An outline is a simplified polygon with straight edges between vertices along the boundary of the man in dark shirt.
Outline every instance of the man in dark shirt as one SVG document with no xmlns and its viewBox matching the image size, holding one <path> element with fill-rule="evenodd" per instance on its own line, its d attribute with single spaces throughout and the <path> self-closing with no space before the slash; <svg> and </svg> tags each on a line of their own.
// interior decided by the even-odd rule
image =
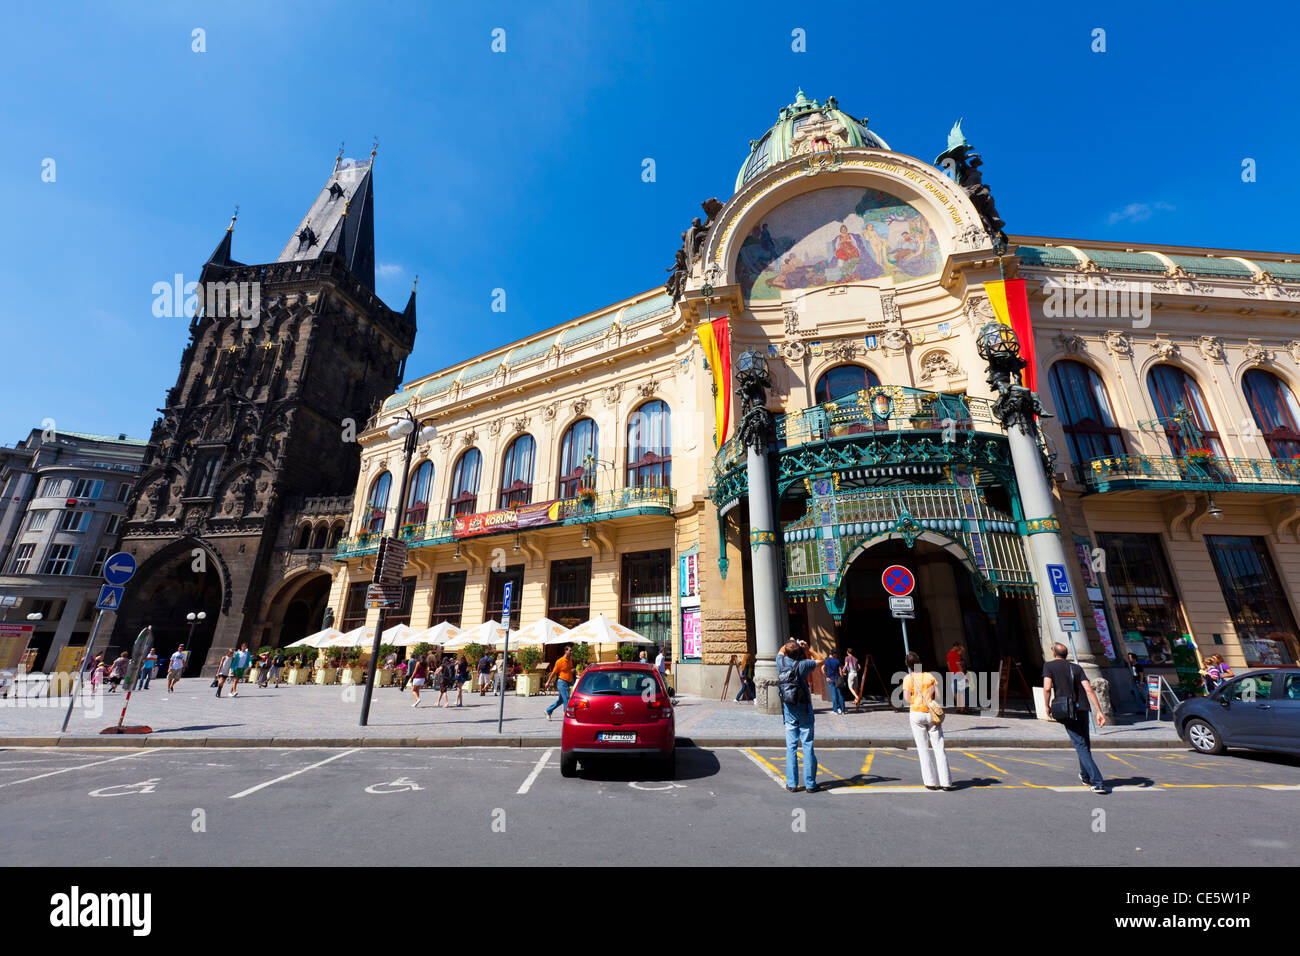
<svg viewBox="0 0 1300 956">
<path fill-rule="evenodd" d="M 814 717 L 808 681 L 809 675 L 820 666 L 815 653 L 807 649 L 806 645 L 791 638 L 777 655 L 778 682 L 793 688 L 802 688 L 797 693 L 798 699 L 791 703 L 782 698 L 782 705 L 787 751 L 786 771 L 788 792 L 803 790 L 816 793 L 819 789 L 816 783 L 817 764 L 814 747 Z M 797 755 L 801 745 L 803 752 L 803 773 L 805 784 L 801 788 L 797 783 Z"/>
<path fill-rule="evenodd" d="M 1081 782 L 1091 786 L 1093 793 L 1107 793 L 1102 775 L 1091 754 L 1088 706 L 1090 701 L 1099 728 L 1105 726 L 1106 720 L 1094 691 L 1080 666 L 1068 660 L 1069 649 L 1063 644 L 1055 643 L 1052 647 L 1055 659 L 1045 663 L 1043 672 L 1044 684 L 1044 700 L 1050 711 L 1054 688 L 1057 696 L 1074 703 L 1070 716 L 1062 722 L 1079 759 Z"/>
<path fill-rule="evenodd" d="M 840 685 L 841 673 L 841 663 L 833 651 L 824 659 L 824 671 L 826 680 L 831 692 L 832 713 L 845 714 L 845 703 L 842 689 Z"/>
</svg>

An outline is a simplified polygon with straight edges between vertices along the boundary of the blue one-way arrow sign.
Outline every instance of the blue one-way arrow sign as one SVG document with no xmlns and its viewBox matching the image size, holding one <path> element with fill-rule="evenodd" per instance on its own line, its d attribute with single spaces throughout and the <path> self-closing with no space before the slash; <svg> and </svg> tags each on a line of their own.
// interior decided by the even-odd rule
<svg viewBox="0 0 1300 956">
<path fill-rule="evenodd" d="M 101 586 L 99 597 L 95 609 L 116 611 L 120 606 L 125 587 L 106 584 Z"/>
<path fill-rule="evenodd" d="M 136 562 L 133 556 L 124 552 L 120 552 L 111 556 L 105 563 L 103 572 L 105 580 L 111 585 L 116 586 L 125 585 L 136 571 Z"/>
</svg>

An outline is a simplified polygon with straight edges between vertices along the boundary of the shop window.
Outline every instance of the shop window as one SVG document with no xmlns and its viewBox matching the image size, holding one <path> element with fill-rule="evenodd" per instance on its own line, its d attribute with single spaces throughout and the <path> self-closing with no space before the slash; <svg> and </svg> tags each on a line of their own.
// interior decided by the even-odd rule
<svg viewBox="0 0 1300 956">
<path fill-rule="evenodd" d="M 448 511 L 448 517 L 471 514 L 475 513 L 478 493 L 481 464 L 481 453 L 475 448 L 471 448 L 462 454 L 456 464 L 453 472 Z"/>
<path fill-rule="evenodd" d="M 1148 372 L 1148 387 L 1157 416 L 1161 418 L 1173 455 L 1181 458 L 1190 449 L 1199 446 L 1192 444 L 1196 436 L 1189 430 L 1191 425 L 1201 433 L 1202 448 L 1208 449 L 1217 457 L 1226 457 L 1200 387 L 1183 369 L 1170 365 L 1156 365 Z"/>
<path fill-rule="evenodd" d="M 445 621 L 457 627 L 461 625 L 463 602 L 467 573 L 463 570 L 438 574 L 435 583 L 434 603 L 430 627 Z"/>
<path fill-rule="evenodd" d="M 1274 459 L 1300 459 L 1300 408 L 1293 392 L 1276 375 L 1257 369 L 1248 370 L 1243 378 L 1243 389 L 1256 424 L 1263 434 Z"/>
<path fill-rule="evenodd" d="M 502 510 L 531 502 L 535 454 L 535 443 L 531 435 L 521 435 L 512 442 L 506 452 L 503 463 L 500 489 L 499 506 Z"/>
<path fill-rule="evenodd" d="M 1121 631 L 1129 649 L 1141 654 L 1144 646 L 1148 658 L 1156 663 L 1171 662 L 1173 641 L 1187 633 L 1178 597 L 1159 536 L 1151 534 L 1121 533 L 1099 533 L 1096 539 L 1105 552 L 1107 574 Z"/>
<path fill-rule="evenodd" d="M 1300 660 L 1300 634 L 1264 539 L 1260 537 L 1206 535 L 1205 540 L 1247 664 L 1263 666 L 1290 666 Z"/>
<path fill-rule="evenodd" d="M 1100 377 L 1093 369 L 1080 362 L 1067 360 L 1055 363 L 1051 368 L 1050 385 L 1055 408 L 1065 434 L 1073 462 L 1084 465 L 1098 458 L 1123 455 L 1125 450 L 1121 431 L 1116 425 L 1105 386 Z"/>
<path fill-rule="evenodd" d="M 550 576 L 547 617 L 570 629 L 590 619 L 590 593 L 592 558 L 552 561 L 550 565 Z"/>
<path fill-rule="evenodd" d="M 628 487 L 671 487 L 671 417 L 668 405 L 660 400 L 653 400 L 642 405 L 634 411 L 629 420 L 627 433 L 628 463 Z"/>
<path fill-rule="evenodd" d="M 391 486 L 391 473 L 385 472 L 374 480 L 368 501 L 366 513 L 366 529 L 372 533 L 378 533 L 384 531 L 387 505 Z"/>
<path fill-rule="evenodd" d="M 593 487 L 594 472 L 598 450 L 598 427 L 591 418 L 583 418 L 571 425 L 566 431 L 561 442 L 557 497 L 562 498 L 572 498 L 577 496 L 581 487 Z"/>
<path fill-rule="evenodd" d="M 428 520 L 428 506 L 433 476 L 433 466 L 431 462 L 425 460 L 416 470 L 411 479 L 411 484 L 403 523 L 422 525 Z"/>
<path fill-rule="evenodd" d="M 485 620 L 501 621 L 504 604 L 504 592 L 506 582 L 512 582 L 512 592 L 509 628 L 518 629 L 521 625 L 522 590 L 524 573 L 524 564 L 508 566 L 504 571 L 491 571 L 489 577 L 488 602 Z"/>
<path fill-rule="evenodd" d="M 627 553 L 622 556 L 620 622 L 645 637 L 667 648 L 671 639 L 671 620 L 673 605 L 671 592 L 670 551 L 666 550 Z"/>
</svg>

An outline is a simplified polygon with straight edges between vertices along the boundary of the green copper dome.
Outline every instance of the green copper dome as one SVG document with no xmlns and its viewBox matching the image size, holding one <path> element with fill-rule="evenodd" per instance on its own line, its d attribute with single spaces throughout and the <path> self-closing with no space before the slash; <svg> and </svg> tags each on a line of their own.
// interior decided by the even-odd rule
<svg viewBox="0 0 1300 956">
<path fill-rule="evenodd" d="M 889 144 L 867 128 L 867 119 L 857 120 L 838 108 L 835 97 L 830 97 L 823 103 L 807 99 L 800 89 L 794 102 L 782 109 L 776 123 L 761 138 L 750 142 L 751 151 L 738 175 L 735 188 L 738 192 L 746 183 L 773 166 L 799 155 L 809 155 L 838 148 L 861 147 L 888 150 Z"/>
</svg>

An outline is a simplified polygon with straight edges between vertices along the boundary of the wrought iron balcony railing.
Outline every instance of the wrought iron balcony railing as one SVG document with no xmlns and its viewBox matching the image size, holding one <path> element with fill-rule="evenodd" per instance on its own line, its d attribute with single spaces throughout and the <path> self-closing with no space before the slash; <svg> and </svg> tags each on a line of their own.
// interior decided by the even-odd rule
<svg viewBox="0 0 1300 956">
<path fill-rule="evenodd" d="M 1164 456 L 1134 454 L 1096 458 L 1082 465 L 1075 465 L 1075 476 L 1094 493 L 1138 488 L 1185 487 L 1208 491 L 1263 491 L 1289 493 L 1300 493 L 1300 461 L 1293 459 L 1242 459 L 1200 455 Z"/>
<path fill-rule="evenodd" d="M 594 520 L 604 520 L 631 515 L 659 513 L 670 514 L 675 504 L 676 490 L 665 487 L 628 487 L 608 492 L 557 500 L 558 510 L 554 519 L 541 524 L 521 528 L 509 523 L 503 523 L 498 531 L 473 537 L 488 537 L 494 534 L 511 534 L 539 527 L 581 523 Z M 418 524 L 404 524 L 396 535 L 411 547 L 425 547 L 457 541 L 454 532 L 455 519 L 445 518 Z M 366 532 L 340 540 L 334 560 L 341 560 L 377 552 L 379 542 L 385 533 Z"/>
</svg>

